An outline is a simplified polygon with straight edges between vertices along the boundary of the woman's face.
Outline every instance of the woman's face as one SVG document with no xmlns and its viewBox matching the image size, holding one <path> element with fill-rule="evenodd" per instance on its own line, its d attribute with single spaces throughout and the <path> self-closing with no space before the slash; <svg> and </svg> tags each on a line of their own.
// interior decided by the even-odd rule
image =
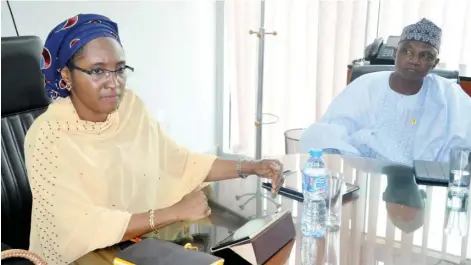
<svg viewBox="0 0 471 265">
<path fill-rule="evenodd" d="M 86 44 L 80 52 L 75 57 L 72 64 L 62 70 L 62 77 L 67 83 L 71 85 L 71 99 L 77 112 L 82 119 L 95 122 L 104 121 L 109 114 L 115 111 L 118 107 L 123 95 L 126 83 L 125 53 L 121 46 L 114 38 L 102 37 L 93 40 Z"/>
</svg>

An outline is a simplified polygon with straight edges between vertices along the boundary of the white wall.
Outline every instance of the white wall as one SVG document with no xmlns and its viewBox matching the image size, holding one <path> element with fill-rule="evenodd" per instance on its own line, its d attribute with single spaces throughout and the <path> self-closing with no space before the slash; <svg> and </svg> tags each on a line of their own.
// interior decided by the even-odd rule
<svg viewBox="0 0 471 265">
<path fill-rule="evenodd" d="M 1 13 L 2 11 L 1 20 L 1 31 L 2 37 L 5 36 L 16 36 L 16 34 L 11 16 L 9 12 L 8 6 L 6 1 L 1 1 Z"/>
<path fill-rule="evenodd" d="M 127 56 L 127 63 L 135 68 L 135 72 L 128 82 L 128 86 L 141 96 L 155 116 L 160 119 L 170 135 L 180 143 L 195 151 L 204 152 L 213 151 L 216 145 L 215 127 L 216 119 L 216 2 L 207 0 L 187 1 L 171 0 L 163 1 L 108 1 L 104 2 L 94 1 L 10 1 L 17 27 L 20 35 L 36 35 L 44 40 L 51 29 L 67 18 L 80 13 L 99 13 L 109 17 L 118 23 L 120 34 Z M 2 0 L 2 36 L 16 36 L 6 2 Z"/>
</svg>

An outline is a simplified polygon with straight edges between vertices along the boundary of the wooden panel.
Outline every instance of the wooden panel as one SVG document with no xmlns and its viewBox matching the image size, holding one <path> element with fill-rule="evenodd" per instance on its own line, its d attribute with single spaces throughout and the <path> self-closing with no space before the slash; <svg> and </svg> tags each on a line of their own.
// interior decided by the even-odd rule
<svg viewBox="0 0 471 265">
<path fill-rule="evenodd" d="M 349 84 L 350 82 L 350 78 L 352 71 L 352 69 L 350 68 L 348 68 L 347 73 L 347 82 L 345 83 Z"/>
<path fill-rule="evenodd" d="M 467 94 L 471 97 L 471 78 L 466 78 L 467 77 L 463 78 L 459 78 L 461 79 L 465 79 L 467 80 L 462 80 L 460 81 L 460 85 Z"/>
</svg>

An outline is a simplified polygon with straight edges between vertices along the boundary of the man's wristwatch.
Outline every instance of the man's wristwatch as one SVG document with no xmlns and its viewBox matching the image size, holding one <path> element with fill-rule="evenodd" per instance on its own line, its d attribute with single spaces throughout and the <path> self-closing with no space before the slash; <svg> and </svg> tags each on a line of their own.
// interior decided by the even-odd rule
<svg viewBox="0 0 471 265">
<path fill-rule="evenodd" d="M 243 163 L 247 161 L 246 159 L 240 159 L 237 161 L 236 168 L 236 169 L 238 176 L 239 177 L 244 179 L 248 177 L 249 174 L 246 174 L 242 171 L 243 167 Z"/>
</svg>

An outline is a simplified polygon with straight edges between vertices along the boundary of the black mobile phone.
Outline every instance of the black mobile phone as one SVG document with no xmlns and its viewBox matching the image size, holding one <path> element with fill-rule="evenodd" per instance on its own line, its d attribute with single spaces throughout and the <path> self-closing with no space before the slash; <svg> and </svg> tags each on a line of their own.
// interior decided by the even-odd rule
<svg viewBox="0 0 471 265">
<path fill-rule="evenodd" d="M 294 188 L 290 187 L 281 187 L 279 191 L 279 195 L 301 202 L 305 201 L 304 200 L 303 193 Z M 359 186 L 350 183 L 346 183 L 346 191 L 344 195 L 343 194 L 343 199 L 345 200 L 354 195 L 356 191 L 357 191 L 359 190 Z M 267 182 L 262 182 L 262 187 L 270 191 L 271 191 L 272 187 L 271 183 Z"/>
<path fill-rule="evenodd" d="M 433 161 L 413 160 L 414 173 L 417 184 L 421 185 L 421 184 L 433 186 L 448 186 L 449 182 L 449 163 L 437 162 Z"/>
<path fill-rule="evenodd" d="M 281 187 L 278 193 L 279 194 L 285 197 L 296 200 L 300 202 L 303 202 L 304 198 L 302 192 L 300 192 L 293 188 L 289 187 Z M 268 182 L 263 182 L 262 185 L 262 187 L 270 191 L 271 191 L 272 187 L 272 184 Z"/>
</svg>

